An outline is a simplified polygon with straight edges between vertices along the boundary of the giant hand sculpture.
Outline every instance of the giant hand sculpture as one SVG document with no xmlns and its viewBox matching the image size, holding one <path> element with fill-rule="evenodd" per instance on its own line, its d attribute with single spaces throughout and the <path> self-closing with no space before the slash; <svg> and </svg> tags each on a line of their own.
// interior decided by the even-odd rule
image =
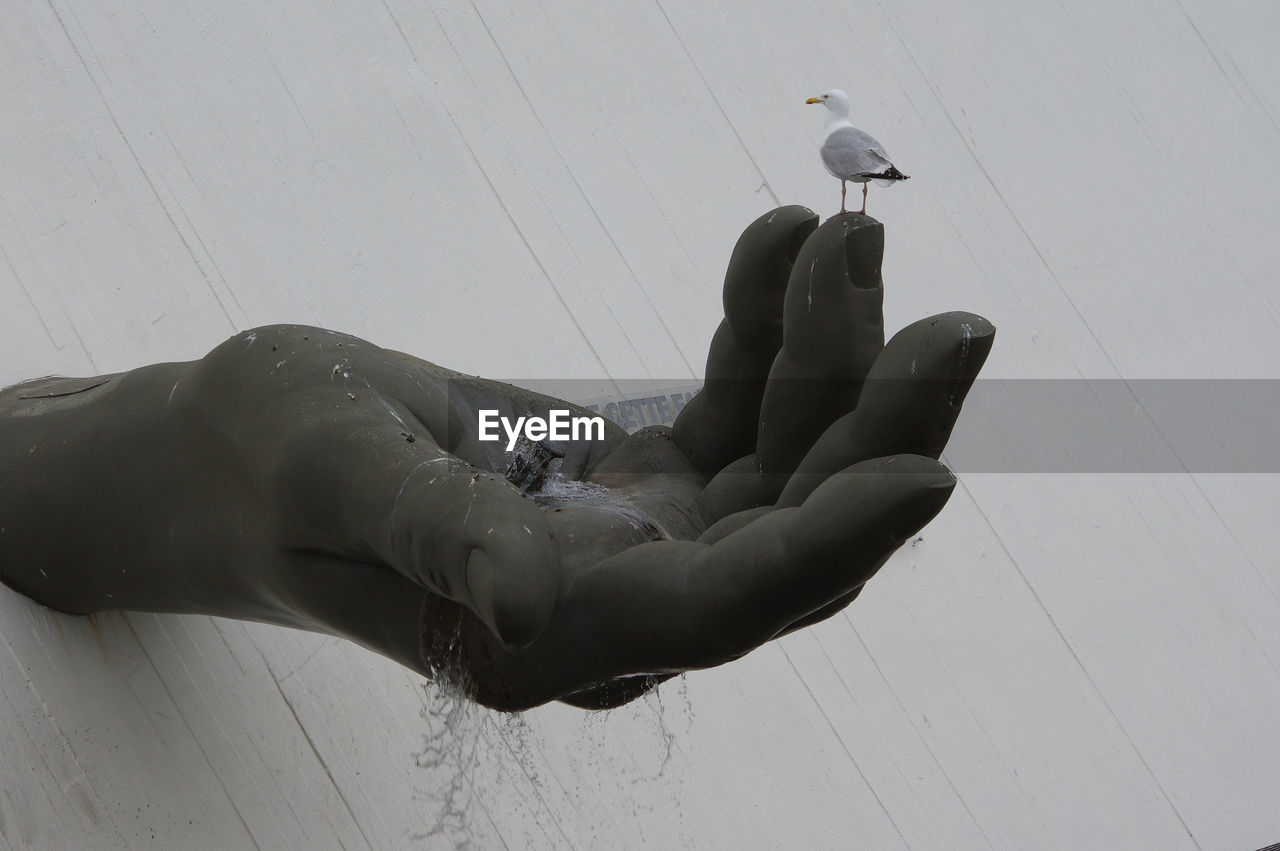
<svg viewBox="0 0 1280 851">
<path fill-rule="evenodd" d="M 844 608 L 896 549 L 941 510 L 956 481 L 937 459 L 994 336 L 982 318 L 955 312 L 916 322 L 884 344 L 881 310 L 883 227 L 870 217 L 846 213 L 821 225 L 808 209 L 784 206 L 749 225 L 734 250 L 724 285 L 725 317 L 710 347 L 705 389 L 682 411 L 673 428 L 651 427 L 629 436 L 613 426 L 600 438 L 506 445 L 479 440 L 479 411 L 492 410 L 512 419 L 574 406 L 517 387 L 463 375 L 347 335 L 301 326 L 275 326 L 239 333 L 196 362 L 159 364 L 92 379 L 40 379 L 0 391 L 0 580 L 62 613 L 88 613 L 113 609 L 201 613 L 291 626 L 346 637 L 430 677 L 450 680 L 483 705 L 514 711 L 556 699 L 595 709 L 626 703 L 673 673 L 721 664 Z"/>
</svg>

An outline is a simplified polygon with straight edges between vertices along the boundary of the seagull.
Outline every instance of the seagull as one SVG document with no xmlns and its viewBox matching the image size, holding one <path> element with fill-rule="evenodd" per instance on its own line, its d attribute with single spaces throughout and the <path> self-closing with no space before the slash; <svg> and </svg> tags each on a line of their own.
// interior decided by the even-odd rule
<svg viewBox="0 0 1280 851">
<path fill-rule="evenodd" d="M 859 213 L 865 214 L 868 181 L 875 179 L 880 186 L 890 186 L 893 182 L 910 179 L 894 166 L 880 143 L 868 134 L 853 127 L 849 121 L 849 102 L 847 93 L 839 90 L 830 90 L 819 96 L 809 98 L 805 104 L 823 104 L 829 110 L 825 127 L 827 135 L 821 150 L 822 159 L 828 171 L 842 181 L 842 199 L 841 214 L 847 212 L 845 202 L 848 180 L 862 183 L 863 205 Z"/>
</svg>

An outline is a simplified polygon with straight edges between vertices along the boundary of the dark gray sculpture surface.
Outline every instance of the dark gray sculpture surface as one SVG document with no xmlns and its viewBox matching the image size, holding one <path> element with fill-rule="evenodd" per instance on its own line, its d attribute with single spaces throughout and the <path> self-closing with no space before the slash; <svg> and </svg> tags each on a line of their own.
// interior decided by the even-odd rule
<svg viewBox="0 0 1280 851">
<path fill-rule="evenodd" d="M 348 335 L 302 326 L 270 326 L 238 334 L 195 362 L 158 364 L 94 379 L 45 378 L 0 390 L 0 580 L 46 606 L 77 615 L 113 609 L 201 613 L 291 626 L 346 637 L 430 677 L 450 679 L 484 705 L 513 711 L 557 699 L 592 709 L 620 705 L 677 672 L 729 662 L 777 636 L 828 617 L 848 605 L 891 554 L 942 509 L 956 481 L 937 459 L 993 340 L 994 327 L 973 314 L 951 313 L 916 322 L 884 345 L 881 275 L 883 227 L 867 215 L 842 214 L 819 226 L 814 212 L 795 206 L 779 208 L 749 225 L 734 250 L 724 285 L 725 318 L 711 343 L 705 386 L 670 428 L 650 427 L 630 436 L 611 426 L 603 439 L 521 445 L 513 458 L 502 443 L 477 440 L 477 413 L 492 408 L 512 418 L 573 406 L 514 386 L 463 375 Z"/>
</svg>

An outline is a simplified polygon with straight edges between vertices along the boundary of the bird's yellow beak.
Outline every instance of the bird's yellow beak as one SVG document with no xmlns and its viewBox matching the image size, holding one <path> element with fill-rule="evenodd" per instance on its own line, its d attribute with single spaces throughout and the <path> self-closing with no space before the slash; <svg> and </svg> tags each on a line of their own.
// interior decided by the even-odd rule
<svg viewBox="0 0 1280 851">
<path fill-rule="evenodd" d="M 822 102 L 821 98 L 817 97 L 811 97 L 804 103 L 809 104 L 817 104 Z"/>
</svg>

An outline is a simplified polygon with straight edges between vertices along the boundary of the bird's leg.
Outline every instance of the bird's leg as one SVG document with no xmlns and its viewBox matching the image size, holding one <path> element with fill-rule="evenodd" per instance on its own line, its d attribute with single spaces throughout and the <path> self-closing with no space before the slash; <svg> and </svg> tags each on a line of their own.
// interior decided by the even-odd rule
<svg viewBox="0 0 1280 851">
<path fill-rule="evenodd" d="M 865 215 L 866 200 L 868 191 L 868 183 L 864 182 L 862 191 L 863 199 L 862 209 L 860 210 L 860 214 Z"/>
<path fill-rule="evenodd" d="M 840 214 L 846 213 L 846 203 L 847 181 L 842 180 L 842 202 L 841 207 Z"/>
</svg>

